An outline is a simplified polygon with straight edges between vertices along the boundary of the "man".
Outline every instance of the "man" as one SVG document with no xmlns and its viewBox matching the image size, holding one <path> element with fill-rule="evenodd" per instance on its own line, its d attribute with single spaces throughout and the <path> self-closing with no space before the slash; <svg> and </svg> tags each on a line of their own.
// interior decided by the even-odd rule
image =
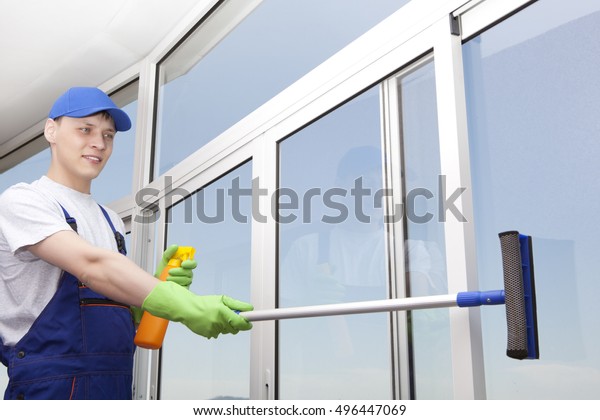
<svg viewBox="0 0 600 420">
<path fill-rule="evenodd" d="M 111 154 L 116 133 L 130 129 L 132 123 L 126 113 L 117 107 L 107 95 L 97 88 L 74 87 L 58 98 L 49 113 L 44 132 L 51 149 L 51 162 L 47 175 L 30 184 L 21 183 L 7 189 L 0 197 L 0 338 L 2 362 L 8 367 L 9 384 L 5 393 L 5 399 L 130 399 L 132 375 L 135 327 L 129 307 L 144 309 L 154 315 L 182 323 L 194 332 L 208 338 L 250 329 L 252 324 L 235 312 L 253 310 L 252 305 L 223 296 L 197 296 L 188 290 L 194 263 L 171 273 L 171 281 L 162 282 L 137 266 L 125 256 L 122 222 L 115 213 L 98 205 L 90 194 L 92 181 L 100 174 Z M 171 246 L 163 257 L 162 267 L 177 248 Z"/>
</svg>

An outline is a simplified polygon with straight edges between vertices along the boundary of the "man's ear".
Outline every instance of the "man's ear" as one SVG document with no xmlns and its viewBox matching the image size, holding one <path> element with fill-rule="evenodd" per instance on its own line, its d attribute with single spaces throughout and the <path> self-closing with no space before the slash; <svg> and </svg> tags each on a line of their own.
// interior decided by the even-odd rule
<svg viewBox="0 0 600 420">
<path fill-rule="evenodd" d="M 46 121 L 44 131 L 44 135 L 46 139 L 50 144 L 51 145 L 55 143 L 56 134 L 57 126 L 57 122 L 50 118 L 49 117 Z"/>
</svg>

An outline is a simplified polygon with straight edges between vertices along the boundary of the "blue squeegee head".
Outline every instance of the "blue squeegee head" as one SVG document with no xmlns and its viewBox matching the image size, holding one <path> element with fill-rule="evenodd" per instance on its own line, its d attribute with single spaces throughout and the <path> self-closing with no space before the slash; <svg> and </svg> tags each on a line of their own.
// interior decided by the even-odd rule
<svg viewBox="0 0 600 420">
<path fill-rule="evenodd" d="M 519 234 L 516 230 L 499 233 L 501 247 L 504 278 L 504 283 L 507 329 L 507 356 L 516 359 L 539 359 L 538 349 L 536 312 L 531 237 Z"/>
</svg>

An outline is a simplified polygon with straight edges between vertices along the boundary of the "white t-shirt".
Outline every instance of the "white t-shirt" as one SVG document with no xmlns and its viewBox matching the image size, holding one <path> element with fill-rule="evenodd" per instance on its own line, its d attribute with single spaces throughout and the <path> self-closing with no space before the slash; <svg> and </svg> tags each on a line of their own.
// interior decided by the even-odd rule
<svg viewBox="0 0 600 420">
<path fill-rule="evenodd" d="M 61 269 L 36 257 L 27 250 L 28 246 L 35 244 L 57 232 L 72 230 L 66 221 L 61 204 L 77 222 L 78 234 L 93 245 L 103 248 L 117 251 L 114 235 L 100 208 L 91 195 L 79 192 L 57 183 L 44 176 L 31 184 L 19 183 L 9 188 L 0 195 L 0 337 L 5 345 L 14 345 L 22 338 L 57 290 L 58 282 L 62 273 Z M 116 229 L 124 234 L 123 223 L 115 212 L 105 207 Z"/>
</svg>

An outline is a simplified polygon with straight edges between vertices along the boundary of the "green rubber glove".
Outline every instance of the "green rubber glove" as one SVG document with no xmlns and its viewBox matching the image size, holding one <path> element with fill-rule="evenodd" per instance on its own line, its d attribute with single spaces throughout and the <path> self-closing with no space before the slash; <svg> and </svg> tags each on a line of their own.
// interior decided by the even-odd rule
<svg viewBox="0 0 600 420">
<path fill-rule="evenodd" d="M 197 263 L 195 259 L 190 259 L 182 262 L 181 266 L 177 268 L 173 268 L 168 271 L 169 275 L 166 279 L 166 281 L 172 281 L 188 289 L 189 289 L 193 279 L 193 269 L 197 268 Z M 175 244 L 171 245 L 164 251 L 160 261 L 159 261 L 153 277 L 159 278 L 162 272 L 167 265 L 172 256 L 175 254 L 178 249 L 178 245 Z M 130 307 L 135 326 L 140 323 L 143 313 L 143 309 L 133 306 Z"/>
<path fill-rule="evenodd" d="M 130 313 L 131 311 L 133 321 L 136 326 L 140 324 L 142 316 L 143 316 L 143 309 L 140 308 L 135 306 L 130 306 Z"/>
<path fill-rule="evenodd" d="M 182 262 L 181 266 L 177 268 L 173 268 L 168 271 L 169 275 L 166 280 L 175 282 L 189 289 L 193 279 L 193 269 L 197 268 L 197 263 L 195 259 L 190 259 Z M 178 245 L 174 244 L 168 247 L 164 252 L 161 259 L 158 264 L 154 276 L 158 279 L 162 272 L 167 265 L 172 256 L 175 254 L 178 249 Z"/>
<path fill-rule="evenodd" d="M 195 333 L 208 338 L 217 338 L 219 334 L 236 334 L 240 331 L 252 329 L 252 324 L 234 311 L 250 311 L 254 309 L 251 304 L 239 301 L 223 295 L 200 296 L 173 282 L 160 282 L 147 296 L 142 305 L 142 309 L 156 316 L 173 321 L 182 323 Z"/>
</svg>

